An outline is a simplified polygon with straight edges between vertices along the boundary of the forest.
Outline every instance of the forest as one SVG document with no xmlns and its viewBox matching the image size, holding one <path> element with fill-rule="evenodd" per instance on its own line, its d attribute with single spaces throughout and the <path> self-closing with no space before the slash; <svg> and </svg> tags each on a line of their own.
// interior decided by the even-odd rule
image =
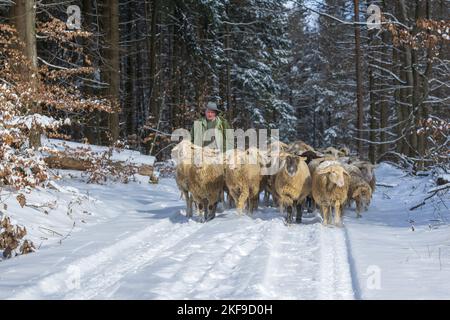
<svg viewBox="0 0 450 320">
<path fill-rule="evenodd" d="M 313 146 L 345 145 L 374 163 L 382 159 L 394 159 L 418 169 L 438 164 L 448 157 L 449 107 L 449 43 L 448 0 L 360 1 L 356 0 L 290 1 L 266 0 L 145 0 L 44 1 L 0 0 L 0 40 L 2 44 L 0 66 L 2 113 L 7 111 L 6 102 L 21 103 L 15 114 L 36 124 L 25 130 L 32 145 L 39 146 L 40 132 L 47 131 L 50 136 L 110 146 L 119 141 L 131 148 L 166 160 L 170 155 L 170 133 L 177 128 L 190 128 L 194 120 L 201 116 L 208 101 L 215 101 L 233 128 L 253 128 L 280 129 L 280 138 L 286 141 L 300 139 Z M 44 124 L 30 119 L 37 114 L 53 120 Z M 376 13 L 379 26 L 367 27 Z"/>
</svg>

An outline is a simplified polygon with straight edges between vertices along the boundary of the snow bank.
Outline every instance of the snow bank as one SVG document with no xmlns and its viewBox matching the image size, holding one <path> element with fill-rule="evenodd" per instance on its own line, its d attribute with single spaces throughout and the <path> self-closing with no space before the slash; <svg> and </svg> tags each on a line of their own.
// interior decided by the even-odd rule
<svg viewBox="0 0 450 320">
<path fill-rule="evenodd" d="M 153 165 L 155 161 L 155 157 L 141 154 L 140 152 L 136 151 L 123 149 L 119 149 L 115 148 L 112 153 L 111 160 L 116 161 L 122 161 L 132 165 Z M 58 151 L 63 151 L 67 148 L 75 149 L 80 148 L 86 149 L 91 151 L 95 153 L 103 153 L 109 151 L 109 147 L 103 146 L 92 145 L 55 139 L 42 139 L 42 145 L 46 147 L 52 148 Z"/>
<path fill-rule="evenodd" d="M 445 194 L 422 207 L 412 211 L 408 209 L 421 202 L 435 183 L 433 177 L 414 177 L 405 175 L 402 171 L 387 164 L 380 164 L 376 170 L 377 182 L 384 186 L 378 186 L 374 194 L 373 200 L 368 212 L 364 213 L 362 219 L 356 219 L 354 209 L 350 209 L 346 214 L 345 221 L 354 279 L 359 285 L 357 297 L 363 299 L 450 299 L 450 230 L 449 221 L 450 193 Z"/>
</svg>

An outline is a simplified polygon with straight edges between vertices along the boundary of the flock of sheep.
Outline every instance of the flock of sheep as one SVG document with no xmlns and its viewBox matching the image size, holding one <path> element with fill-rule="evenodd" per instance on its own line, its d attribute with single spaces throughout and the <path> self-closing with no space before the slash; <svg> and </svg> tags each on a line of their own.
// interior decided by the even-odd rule
<svg viewBox="0 0 450 320">
<path fill-rule="evenodd" d="M 176 162 L 176 182 L 186 201 L 188 218 L 193 216 L 193 203 L 199 212 L 204 213 L 202 221 L 208 221 L 215 217 L 216 208 L 219 202 L 225 202 L 225 193 L 229 207 L 235 206 L 240 215 L 245 211 L 251 213 L 259 206 L 260 194 L 264 193 L 264 204 L 268 207 L 271 195 L 274 205 L 279 207 L 281 212 L 286 214 L 286 223 L 301 222 L 304 208 L 312 213 L 318 206 L 322 215 L 323 223 L 330 224 L 334 208 L 334 225 L 342 225 L 342 215 L 344 208 L 355 202 L 357 217 L 369 206 L 375 186 L 374 165 L 351 156 L 347 147 L 337 149 L 333 147 L 316 150 L 302 141 L 297 141 L 288 145 L 278 141 L 272 142 L 266 151 L 252 147 L 245 150 L 236 149 L 228 151 L 224 156 L 218 150 L 199 147 L 184 139 L 172 150 L 172 157 Z M 279 162 L 279 169 L 269 174 L 267 170 L 275 161 Z M 195 154 L 200 155 L 202 161 L 196 163 L 193 159 Z"/>
</svg>

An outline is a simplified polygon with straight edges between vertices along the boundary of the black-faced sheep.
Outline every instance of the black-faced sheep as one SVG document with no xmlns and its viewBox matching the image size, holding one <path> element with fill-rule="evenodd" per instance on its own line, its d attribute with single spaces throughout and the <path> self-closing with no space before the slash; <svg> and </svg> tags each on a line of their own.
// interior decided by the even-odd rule
<svg viewBox="0 0 450 320">
<path fill-rule="evenodd" d="M 323 222 L 326 226 L 329 222 L 329 216 L 333 207 L 335 210 L 335 225 L 341 225 L 342 208 L 347 199 L 350 178 L 348 174 L 340 163 L 336 161 L 325 161 L 318 166 L 313 172 L 312 179 L 312 195 L 315 202 L 320 206 L 323 217 Z"/>
</svg>

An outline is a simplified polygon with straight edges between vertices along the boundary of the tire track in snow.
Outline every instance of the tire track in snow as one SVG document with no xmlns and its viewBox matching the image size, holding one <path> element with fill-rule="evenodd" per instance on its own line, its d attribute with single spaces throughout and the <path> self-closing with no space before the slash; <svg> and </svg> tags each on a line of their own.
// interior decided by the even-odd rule
<svg viewBox="0 0 450 320">
<path fill-rule="evenodd" d="M 347 244 L 345 238 L 344 230 L 340 228 L 320 226 L 320 283 L 318 287 L 318 296 L 317 298 L 322 300 L 329 299 L 335 300 L 338 299 L 354 299 L 355 297 L 353 286 L 353 282 L 350 270 L 350 266 L 348 256 Z"/>
<path fill-rule="evenodd" d="M 314 295 L 318 282 L 317 270 L 319 261 L 317 257 L 318 247 L 318 225 L 301 224 L 299 225 L 294 224 L 287 227 L 280 220 L 273 224 L 273 228 L 270 242 L 268 246 L 266 255 L 267 259 L 263 279 L 258 286 L 258 298 L 265 299 L 307 299 Z"/>
<path fill-rule="evenodd" d="M 70 293 L 64 297 L 67 299 L 91 299 L 97 297 L 106 297 L 112 293 L 111 288 L 124 279 L 128 274 L 137 273 L 145 266 L 152 263 L 152 261 L 157 259 L 168 251 L 177 246 L 205 226 L 205 224 L 190 221 L 188 225 L 181 223 L 175 227 L 172 223 L 165 228 L 148 236 L 148 239 L 154 241 L 157 237 L 158 243 L 149 241 L 133 248 L 131 248 L 127 255 L 122 257 L 120 261 L 113 261 L 108 265 L 103 266 L 101 269 L 88 279 L 88 283 L 81 284 L 81 291 Z"/>
<path fill-rule="evenodd" d="M 227 280 L 231 274 L 235 274 L 243 264 L 243 260 L 250 256 L 254 250 L 261 245 L 264 232 L 265 222 L 255 221 L 250 225 L 234 228 L 226 232 L 220 231 L 222 221 L 215 221 L 208 223 L 209 230 L 203 229 L 214 236 L 200 246 L 192 246 L 186 245 L 178 249 L 179 254 L 175 255 L 176 265 L 169 268 L 170 275 L 165 274 L 169 281 L 164 281 L 153 289 L 156 298 L 169 299 L 182 299 L 188 297 L 198 299 L 226 297 L 233 294 L 234 287 L 227 286 Z M 239 224 L 241 219 L 251 219 L 247 217 L 235 217 L 230 223 Z M 155 274 L 167 273 L 167 270 L 154 270 Z M 242 221 L 243 225 L 249 221 Z M 172 279 L 175 275 L 177 279 Z"/>
<path fill-rule="evenodd" d="M 267 233 L 267 222 L 258 222 L 258 227 L 253 226 L 247 227 L 245 231 L 241 233 L 239 239 L 236 239 L 232 244 L 209 268 L 203 275 L 200 280 L 196 289 L 194 296 L 201 299 L 221 298 L 232 297 L 237 298 L 242 292 L 246 290 L 252 279 L 254 274 L 242 270 L 248 260 L 257 249 L 264 245 L 263 240 Z M 239 285 L 230 286 L 230 284 L 237 282 L 232 278 L 238 274 Z"/>
<path fill-rule="evenodd" d="M 121 274 L 130 270 L 135 269 L 159 253 L 172 245 L 174 241 L 178 241 L 186 237 L 186 234 L 175 232 L 185 224 L 173 224 L 169 217 L 158 223 L 149 225 L 140 231 L 113 244 L 102 248 L 98 251 L 85 257 L 76 260 L 72 262 L 63 270 L 46 277 L 39 279 L 36 285 L 23 289 L 11 298 L 14 299 L 30 299 L 46 297 L 69 298 L 73 299 L 88 298 L 95 294 L 95 290 L 100 290 L 102 286 L 107 285 L 112 281 L 116 281 Z M 80 280 L 79 286 L 67 283 L 67 279 L 70 275 L 71 270 L 76 272 L 79 276 Z M 195 232 L 204 225 L 195 223 L 189 230 L 189 234 Z M 161 235 L 158 239 L 162 241 L 155 244 L 149 241 L 155 239 L 159 233 Z M 168 240 L 167 246 L 163 240 Z"/>
</svg>

